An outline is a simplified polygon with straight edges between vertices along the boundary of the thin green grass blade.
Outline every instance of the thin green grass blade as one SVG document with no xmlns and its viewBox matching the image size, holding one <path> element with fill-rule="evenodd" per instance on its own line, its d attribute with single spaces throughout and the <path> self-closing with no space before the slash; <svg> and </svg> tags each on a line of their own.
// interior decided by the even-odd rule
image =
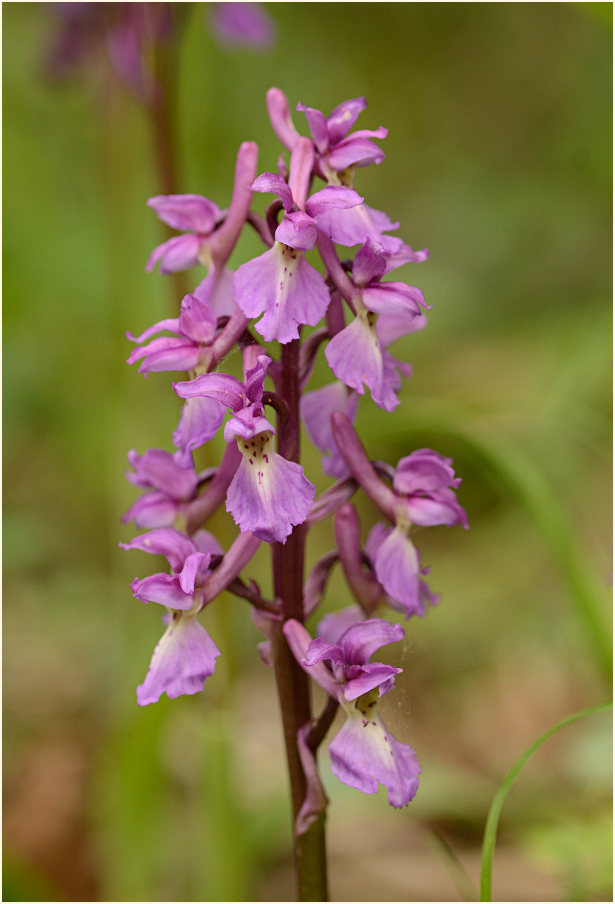
<svg viewBox="0 0 615 904">
<path fill-rule="evenodd" d="M 579 720 L 612 707 L 612 702 L 590 707 L 565 718 L 549 729 L 530 745 L 514 764 L 507 774 L 496 792 L 487 817 L 484 834 L 481 861 L 480 902 L 491 902 L 492 886 L 492 871 L 496 839 L 500 814 L 507 795 L 526 762 L 543 743 L 559 730 Z"/>
</svg>

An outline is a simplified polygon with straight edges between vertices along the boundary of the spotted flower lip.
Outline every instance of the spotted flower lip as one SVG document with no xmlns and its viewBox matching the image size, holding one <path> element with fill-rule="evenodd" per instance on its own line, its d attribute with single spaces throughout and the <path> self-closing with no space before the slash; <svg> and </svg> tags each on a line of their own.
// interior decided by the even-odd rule
<svg viewBox="0 0 615 904">
<path fill-rule="evenodd" d="M 300 325 L 316 325 L 325 315 L 330 299 L 329 292 L 323 278 L 305 259 L 303 252 L 313 248 L 320 228 L 329 229 L 323 225 L 327 212 L 332 209 L 352 207 L 361 203 L 363 199 L 355 191 L 339 186 L 328 186 L 308 198 L 301 210 L 290 186 L 279 174 L 265 173 L 257 178 L 251 187 L 254 191 L 275 193 L 281 198 L 285 213 L 276 230 L 274 247 L 238 268 L 234 284 L 237 306 L 250 318 L 264 314 L 255 327 L 267 342 L 275 340 L 283 344 L 298 338 Z M 335 240 L 335 230 L 326 232 Z"/>
<path fill-rule="evenodd" d="M 284 543 L 294 527 L 306 520 L 315 495 L 315 488 L 306 478 L 301 465 L 283 458 L 273 447 L 274 426 L 265 418 L 262 401 L 266 374 L 271 358 L 265 355 L 257 355 L 254 367 L 248 369 L 243 383 L 231 375 L 216 373 L 204 374 L 192 381 L 174 384 L 175 391 L 183 398 L 207 397 L 215 400 L 232 410 L 233 415 L 225 426 L 224 437 L 227 442 L 236 441 L 243 457 L 227 490 L 226 506 L 242 532 L 251 532 L 261 540 Z"/>
</svg>

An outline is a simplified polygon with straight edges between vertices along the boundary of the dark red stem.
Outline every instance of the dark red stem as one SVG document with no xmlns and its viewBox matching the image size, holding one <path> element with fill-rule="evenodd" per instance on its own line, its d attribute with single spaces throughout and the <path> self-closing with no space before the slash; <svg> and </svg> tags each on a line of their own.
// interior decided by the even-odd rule
<svg viewBox="0 0 615 904">
<path fill-rule="evenodd" d="M 282 630 L 283 622 L 292 618 L 302 623 L 304 619 L 303 593 L 306 528 L 302 525 L 294 529 L 285 544 L 272 544 L 274 596 L 281 601 L 283 621 L 275 626 L 272 637 L 275 672 L 282 717 L 290 781 L 293 817 L 294 851 L 299 901 L 324 901 L 328 900 L 324 827 L 325 817 L 324 811 L 305 832 L 299 835 L 295 831 L 295 822 L 306 796 L 306 782 L 297 742 L 297 733 L 311 718 L 308 678 L 291 653 Z M 299 374 L 299 339 L 282 347 L 281 367 L 276 383 L 277 394 L 283 398 L 288 408 L 288 417 L 285 424 L 278 423 L 278 451 L 288 460 L 299 462 L 300 453 L 299 406 L 300 395 Z"/>
</svg>

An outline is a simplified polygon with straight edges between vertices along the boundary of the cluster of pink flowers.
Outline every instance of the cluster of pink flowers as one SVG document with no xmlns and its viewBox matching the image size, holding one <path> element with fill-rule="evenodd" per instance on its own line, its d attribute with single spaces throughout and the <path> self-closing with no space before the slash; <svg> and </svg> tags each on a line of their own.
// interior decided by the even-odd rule
<svg viewBox="0 0 615 904">
<path fill-rule="evenodd" d="M 319 110 L 301 105 L 312 137 L 301 136 L 294 126 L 285 95 L 273 87 L 266 98 L 272 126 L 290 156 L 278 162 L 278 172 L 257 173 L 257 146 L 246 142 L 238 151 L 233 194 L 227 209 L 197 194 L 152 197 L 148 204 L 178 234 L 154 250 L 146 267 L 166 274 L 201 265 L 207 273 L 181 303 L 179 317 L 158 322 L 136 337 L 128 363 L 139 363 L 139 372 L 185 371 L 187 378 L 171 385 L 185 404 L 173 435 L 174 453 L 153 448 L 142 455 L 129 452 L 130 481 L 145 491 L 124 516 L 145 532 L 123 546 L 165 556 L 170 570 L 132 581 L 135 598 L 165 606 L 167 626 L 137 697 L 140 704 L 200 691 L 214 671 L 219 650 L 197 617 L 225 588 L 247 597 L 254 607 L 255 621 L 266 636 L 260 655 L 271 663 L 271 629 L 282 621 L 285 639 L 300 666 L 346 714 L 346 721 L 329 746 L 333 772 L 342 782 L 371 794 L 384 784 L 392 806 L 402 807 L 416 794 L 420 770 L 413 749 L 392 737 L 378 712 L 378 698 L 391 690 L 401 669 L 370 660 L 378 648 L 403 639 L 404 628 L 375 615 L 381 605 L 409 617 L 422 616 L 437 599 L 424 581 L 427 573 L 414 542 L 415 526 L 467 524 L 451 460 L 428 448 L 413 451 L 392 467 L 370 461 L 352 424 L 366 386 L 374 404 L 390 413 L 399 403 L 398 393 L 411 368 L 388 351 L 395 340 L 425 327 L 427 305 L 420 289 L 385 277 L 403 264 L 426 261 L 427 250 L 416 251 L 392 234 L 399 226 L 384 213 L 368 206 L 353 186 L 357 169 L 385 159 L 378 141 L 386 137 L 387 129 L 350 131 L 366 104 L 363 97 L 345 101 L 326 118 Z M 266 601 L 239 577 L 261 543 L 284 544 L 299 525 L 304 531 L 333 514 L 337 548 L 315 564 L 305 583 L 302 618 L 290 617 L 282 600 Z M 300 463 L 282 455 L 275 444 L 289 414 L 279 348 L 299 342 L 300 413 L 308 434 L 323 455 L 323 470 L 336 481 L 319 497 Z M 313 640 L 303 624 L 324 598 L 331 567 L 339 560 L 357 605 L 321 619 Z M 226 264 L 245 224 L 256 229 L 267 249 L 232 273 Z M 238 528 L 237 538 L 226 553 L 203 525 L 223 502 Z M 361 488 L 378 508 L 386 522 L 375 524 L 363 545 L 357 511 L 349 499 Z M 219 466 L 199 473 L 192 455 L 221 429 L 228 447 Z M 322 344 L 333 382 L 304 393 Z M 241 377 L 225 372 L 225 356 L 239 346 L 244 367 Z M 274 194 L 263 218 L 250 210 L 254 192 Z M 340 262 L 335 244 L 357 249 L 352 262 Z M 325 277 L 309 260 L 316 249 L 324 266 Z M 296 740 L 304 756 L 305 731 Z M 275 426 L 267 415 L 267 407 L 277 414 Z M 305 338 L 306 327 L 319 327 Z M 313 191 L 315 178 L 325 183 Z"/>
</svg>

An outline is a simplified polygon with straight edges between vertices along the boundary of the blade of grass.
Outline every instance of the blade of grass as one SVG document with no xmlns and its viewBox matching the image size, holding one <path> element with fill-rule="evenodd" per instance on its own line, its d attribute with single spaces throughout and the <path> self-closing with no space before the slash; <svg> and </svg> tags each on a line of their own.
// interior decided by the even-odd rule
<svg viewBox="0 0 615 904">
<path fill-rule="evenodd" d="M 549 729 L 530 745 L 514 764 L 507 774 L 496 792 L 487 817 L 483 840 L 481 863 L 480 894 L 480 902 L 491 902 L 493 861 L 499 818 L 504 802 L 511 788 L 525 764 L 538 748 L 555 733 L 565 727 L 584 718 L 612 707 L 613 703 L 609 702 L 584 709 L 565 718 Z"/>
</svg>

